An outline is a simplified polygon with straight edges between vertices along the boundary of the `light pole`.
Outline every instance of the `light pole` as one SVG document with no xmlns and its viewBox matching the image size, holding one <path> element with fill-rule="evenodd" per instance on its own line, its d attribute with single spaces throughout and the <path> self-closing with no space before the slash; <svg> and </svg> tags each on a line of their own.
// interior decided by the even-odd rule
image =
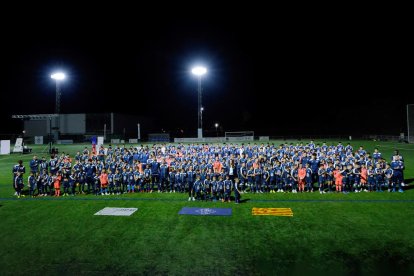
<svg viewBox="0 0 414 276">
<path fill-rule="evenodd" d="M 51 78 L 55 80 L 56 84 L 56 95 L 55 112 L 57 115 L 60 114 L 60 100 L 61 96 L 60 85 L 60 81 L 64 80 L 66 76 L 65 75 L 64 73 L 60 72 L 56 72 L 51 75 Z M 55 133 L 55 140 L 57 141 L 59 137 L 59 120 L 60 120 L 59 116 L 56 117 L 55 128 L 56 132 Z"/>
<path fill-rule="evenodd" d="M 205 67 L 197 66 L 192 69 L 192 73 L 198 77 L 198 123 L 198 138 L 203 138 L 202 129 L 202 113 L 204 109 L 202 106 L 202 94 L 201 77 L 205 74 L 207 73 L 207 69 Z"/>
<path fill-rule="evenodd" d="M 215 123 L 216 133 L 217 138 L 218 136 L 218 128 L 219 124 L 217 123 Z"/>
</svg>

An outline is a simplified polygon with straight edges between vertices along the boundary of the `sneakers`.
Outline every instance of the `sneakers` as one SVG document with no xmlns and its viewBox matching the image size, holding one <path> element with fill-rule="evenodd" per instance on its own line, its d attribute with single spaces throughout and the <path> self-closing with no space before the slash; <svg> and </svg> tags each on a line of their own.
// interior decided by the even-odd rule
<svg viewBox="0 0 414 276">
<path fill-rule="evenodd" d="M 192 197 L 192 201 L 195 201 L 195 199 L 196 198 Z"/>
<path fill-rule="evenodd" d="M 399 189 L 398 192 L 402 193 L 405 192 L 401 189 Z"/>
<path fill-rule="evenodd" d="M 191 197 L 190 198 L 189 196 L 188 201 L 191 201 Z"/>
</svg>

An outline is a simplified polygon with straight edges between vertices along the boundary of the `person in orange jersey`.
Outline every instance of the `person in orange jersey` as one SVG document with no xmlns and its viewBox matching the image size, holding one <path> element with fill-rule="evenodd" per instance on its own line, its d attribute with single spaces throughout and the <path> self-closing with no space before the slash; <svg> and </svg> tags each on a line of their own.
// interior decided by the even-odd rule
<svg viewBox="0 0 414 276">
<path fill-rule="evenodd" d="M 299 192 L 303 192 L 304 190 L 305 182 L 306 172 L 306 168 L 302 166 L 301 162 L 299 165 L 298 174 L 298 188 Z"/>
<path fill-rule="evenodd" d="M 104 169 L 99 177 L 101 185 L 101 195 L 108 195 L 108 188 L 107 190 L 108 184 L 108 174 L 107 174 L 105 169 Z"/>
<path fill-rule="evenodd" d="M 54 195 L 58 197 L 59 195 L 60 197 L 60 186 L 62 179 L 61 173 L 59 172 L 57 172 L 56 176 L 54 178 L 54 185 L 55 193 Z"/>
<path fill-rule="evenodd" d="M 336 165 L 335 169 L 333 173 L 335 181 L 336 192 L 341 192 L 342 190 L 342 178 L 343 178 L 339 165 Z"/>
</svg>

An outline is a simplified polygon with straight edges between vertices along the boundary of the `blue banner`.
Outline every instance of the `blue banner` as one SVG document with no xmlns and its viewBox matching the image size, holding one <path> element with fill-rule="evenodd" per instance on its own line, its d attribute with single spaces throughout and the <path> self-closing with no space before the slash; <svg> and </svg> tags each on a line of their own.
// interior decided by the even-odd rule
<svg viewBox="0 0 414 276">
<path fill-rule="evenodd" d="M 179 212 L 178 214 L 183 215 L 189 215 L 208 216 L 231 216 L 232 214 L 232 209 L 230 208 L 208 208 L 188 207 L 183 207 Z"/>
</svg>

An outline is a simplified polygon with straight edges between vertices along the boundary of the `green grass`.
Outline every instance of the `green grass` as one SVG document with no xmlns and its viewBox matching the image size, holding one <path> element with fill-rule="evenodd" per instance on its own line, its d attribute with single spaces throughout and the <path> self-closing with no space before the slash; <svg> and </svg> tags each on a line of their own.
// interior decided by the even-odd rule
<svg viewBox="0 0 414 276">
<path fill-rule="evenodd" d="M 88 274 L 92 275 L 105 274 L 117 275 L 122 274 L 217 275 L 274 275 L 278 274 L 301 275 L 312 273 L 339 275 L 358 274 L 405 275 L 414 274 L 414 190 L 407 189 L 405 193 L 391 193 L 325 194 L 288 194 L 244 195 L 245 203 L 238 205 L 231 203 L 210 203 L 188 202 L 185 194 L 139 194 L 107 197 L 81 196 L 73 198 L 58 198 L 14 199 L 11 184 L 11 167 L 21 157 L 27 165 L 32 155 L 0 156 L 0 275 L 31 274 Z M 388 160 L 395 146 L 399 147 L 406 160 L 405 178 L 412 182 L 414 177 L 414 145 L 358 141 L 352 143 L 354 147 L 362 145 L 371 152 L 376 145 Z M 178 212 L 183 206 L 212 207 L 231 207 L 234 213 L 229 217 L 218 217 L 178 216 Z M 294 213 L 294 217 L 267 217 L 251 215 L 251 207 L 291 207 Z M 103 207 L 136 207 L 140 210 L 130 217 L 92 216 Z M 59 146 L 59 151 L 66 151 L 73 154 L 84 145 Z M 40 152 L 44 147 L 34 147 L 35 151 Z"/>
</svg>

